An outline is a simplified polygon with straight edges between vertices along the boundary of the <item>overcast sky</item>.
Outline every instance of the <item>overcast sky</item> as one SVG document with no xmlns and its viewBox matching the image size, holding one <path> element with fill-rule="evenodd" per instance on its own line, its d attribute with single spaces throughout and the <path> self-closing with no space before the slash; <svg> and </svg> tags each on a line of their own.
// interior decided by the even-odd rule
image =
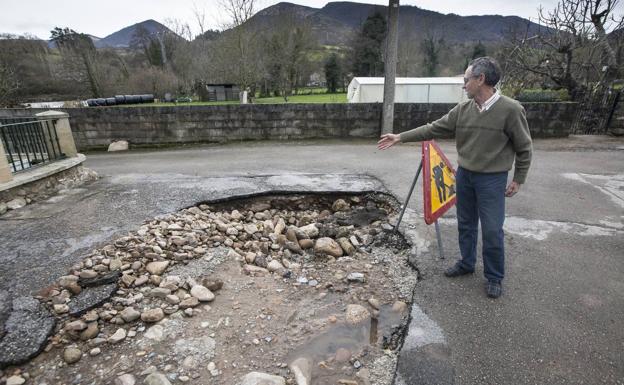
<svg viewBox="0 0 624 385">
<path fill-rule="evenodd" d="M 167 19 L 174 19 L 188 23 L 193 29 L 197 30 L 193 8 L 206 13 L 206 22 L 209 28 L 219 29 L 225 18 L 218 5 L 218 0 L 106 0 L 102 1 L 72 0 L 0 0 L 0 33 L 20 34 L 29 33 L 45 39 L 49 38 L 49 31 L 56 26 L 71 28 L 79 32 L 86 33 L 100 37 L 104 37 L 125 27 L 152 18 L 164 24 Z M 424 0 L 402 0 L 401 5 L 411 5 L 445 14 L 452 13 L 463 15 L 515 15 L 535 20 L 540 3 L 547 9 L 553 8 L 557 0 Z M 289 2 L 321 9 L 329 1 L 319 0 L 294 0 Z M 276 0 L 257 0 L 258 10 L 280 2 Z M 359 3 L 388 4 L 388 1 L 362 0 Z M 623 6 L 620 4 L 617 14 L 622 14 Z"/>
</svg>

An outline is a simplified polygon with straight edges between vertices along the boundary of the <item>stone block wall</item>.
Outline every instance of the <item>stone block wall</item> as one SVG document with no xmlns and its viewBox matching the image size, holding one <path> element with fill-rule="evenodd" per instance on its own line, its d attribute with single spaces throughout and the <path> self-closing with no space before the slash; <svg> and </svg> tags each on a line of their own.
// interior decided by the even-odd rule
<svg viewBox="0 0 624 385">
<path fill-rule="evenodd" d="M 127 140 L 133 145 L 149 145 L 272 139 L 357 138 L 374 138 L 380 136 L 381 104 L 371 104 L 300 104 L 196 106 L 138 107 L 102 107 L 61 109 L 70 115 L 71 127 L 77 147 L 81 150 L 104 148 L 114 140 Z M 534 137 L 567 137 L 574 116 L 575 103 L 526 103 L 527 118 Z M 395 109 L 395 132 L 400 132 L 438 119 L 452 108 L 455 104 L 396 104 Z M 31 116 L 42 110 L 14 110 L 0 110 L 0 116 Z"/>
</svg>

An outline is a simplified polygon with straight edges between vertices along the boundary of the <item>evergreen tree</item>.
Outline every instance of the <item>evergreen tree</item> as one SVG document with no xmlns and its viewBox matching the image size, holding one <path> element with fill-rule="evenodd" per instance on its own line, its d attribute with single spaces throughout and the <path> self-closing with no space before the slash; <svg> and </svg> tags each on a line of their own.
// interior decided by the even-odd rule
<svg viewBox="0 0 624 385">
<path fill-rule="evenodd" d="M 342 78 L 342 69 L 337 54 L 332 53 L 326 62 L 324 67 L 325 71 L 325 76 L 327 85 L 328 93 L 336 93 Z"/>
<path fill-rule="evenodd" d="M 383 43 L 385 39 L 387 31 L 387 25 L 385 17 L 379 12 L 376 12 L 369 16 L 363 24 L 361 30 L 354 40 L 353 46 L 352 71 L 355 76 L 378 76 L 383 75 L 384 70 L 384 66 L 382 58 L 383 52 Z"/>
</svg>

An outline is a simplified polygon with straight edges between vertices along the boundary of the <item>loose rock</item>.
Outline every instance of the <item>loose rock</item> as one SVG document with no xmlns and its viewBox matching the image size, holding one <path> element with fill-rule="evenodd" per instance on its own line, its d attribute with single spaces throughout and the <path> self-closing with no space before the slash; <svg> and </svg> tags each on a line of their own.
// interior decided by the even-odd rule
<svg viewBox="0 0 624 385">
<path fill-rule="evenodd" d="M 124 340 L 125 339 L 127 334 L 125 329 L 121 328 L 119 328 L 113 335 L 108 338 L 108 342 L 113 344 L 118 343 Z"/>
<path fill-rule="evenodd" d="M 370 318 L 370 314 L 368 310 L 362 306 L 357 304 L 351 304 L 347 306 L 345 318 L 347 323 L 351 325 L 356 325 L 363 322 L 368 320 Z"/>
<path fill-rule="evenodd" d="M 201 302 L 209 302 L 214 300 L 215 296 L 212 292 L 205 287 L 200 285 L 197 285 L 192 287 L 191 292 L 190 292 L 192 296 L 196 298 Z"/>
<path fill-rule="evenodd" d="M 285 385 L 286 383 L 285 379 L 282 377 L 260 372 L 251 372 L 244 376 L 241 381 L 239 385 Z M 149 385 L 154 385 L 153 383 Z"/>
<path fill-rule="evenodd" d="M 126 373 L 120 376 L 115 379 L 114 385 L 135 385 L 136 381 L 135 377 L 131 374 Z"/>
<path fill-rule="evenodd" d="M 151 309 L 143 312 L 142 314 L 141 312 L 141 320 L 145 322 L 152 323 L 158 322 L 164 318 L 164 313 L 162 309 L 160 308 L 154 308 L 156 309 Z"/>
<path fill-rule="evenodd" d="M 320 255 L 326 254 L 335 257 L 340 257 L 343 255 L 343 251 L 339 244 L 331 238 L 327 237 L 323 237 L 318 239 L 315 244 L 314 249 L 315 254 Z"/>
<path fill-rule="evenodd" d="M 82 356 L 82 352 L 80 349 L 73 347 L 66 347 L 63 353 L 63 358 L 66 363 L 71 364 L 72 364 L 80 360 Z"/>
<path fill-rule="evenodd" d="M 155 275 L 161 275 L 165 271 L 168 266 L 170 262 L 168 261 L 157 261 L 155 262 L 151 262 L 146 265 L 146 269 L 150 274 Z"/>
<path fill-rule="evenodd" d="M 171 385 L 171 383 L 165 375 L 161 373 L 157 372 L 148 375 L 145 379 L 145 381 L 146 385 Z"/>
</svg>

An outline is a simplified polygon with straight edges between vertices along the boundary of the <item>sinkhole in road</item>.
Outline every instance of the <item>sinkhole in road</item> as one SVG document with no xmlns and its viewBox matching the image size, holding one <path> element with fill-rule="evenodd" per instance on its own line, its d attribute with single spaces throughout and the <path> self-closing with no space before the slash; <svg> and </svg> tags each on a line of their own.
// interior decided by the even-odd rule
<svg viewBox="0 0 624 385">
<path fill-rule="evenodd" d="M 252 379 L 260 373 L 281 377 L 288 384 L 392 384 L 398 354 L 406 329 L 417 273 L 407 262 L 410 246 L 400 234 L 391 232 L 391 220 L 396 217 L 398 204 L 390 195 L 378 193 L 354 194 L 298 194 L 249 196 L 202 203 L 145 222 L 135 231 L 93 251 L 43 294 L 43 298 L 60 320 L 45 352 L 21 369 L 38 381 L 55 381 L 103 383 L 125 374 L 140 378 L 158 373 L 174 381 L 209 381 L 216 384 L 230 384 Z M 79 309 L 74 305 L 89 292 L 105 285 L 113 285 L 110 297 Z M 65 357 L 68 348 L 79 349 L 82 358 L 70 363 Z"/>
</svg>

